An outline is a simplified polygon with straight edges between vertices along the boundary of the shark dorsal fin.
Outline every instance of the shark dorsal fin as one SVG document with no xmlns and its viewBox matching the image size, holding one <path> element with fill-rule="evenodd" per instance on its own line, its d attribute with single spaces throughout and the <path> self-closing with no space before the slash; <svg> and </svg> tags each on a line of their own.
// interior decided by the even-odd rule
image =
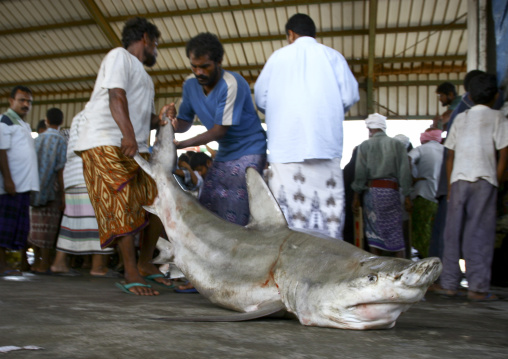
<svg viewBox="0 0 508 359">
<path fill-rule="evenodd" d="M 251 220 L 248 227 L 260 227 L 265 228 L 282 226 L 287 227 L 288 225 L 286 220 L 279 206 L 267 185 L 259 173 L 253 168 L 248 168 L 246 172 L 246 177 L 249 199 L 249 204 L 251 216 Z"/>
</svg>

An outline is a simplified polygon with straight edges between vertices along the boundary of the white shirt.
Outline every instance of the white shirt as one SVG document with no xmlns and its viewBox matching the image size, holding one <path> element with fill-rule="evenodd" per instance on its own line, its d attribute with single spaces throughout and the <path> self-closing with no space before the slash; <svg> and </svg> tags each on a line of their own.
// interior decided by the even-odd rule
<svg viewBox="0 0 508 359">
<path fill-rule="evenodd" d="M 73 151 L 77 140 L 79 137 L 79 130 L 85 119 L 83 115 L 85 111 L 82 111 L 73 118 L 69 133 L 69 140 L 67 146 L 67 153 L 66 162 L 63 173 L 63 177 L 65 190 L 78 185 L 84 185 L 85 181 L 83 171 L 83 163 L 81 158 Z"/>
<path fill-rule="evenodd" d="M 426 179 L 417 181 L 413 187 L 411 194 L 411 198 L 413 199 L 419 196 L 430 201 L 437 203 L 436 195 L 443 158 L 444 146 L 436 141 L 430 141 L 422 145 L 411 150 L 409 154 L 413 168 L 413 176 L 416 178 L 424 178 Z"/>
<path fill-rule="evenodd" d="M 79 138 L 74 149 L 80 151 L 100 146 L 121 146 L 122 134 L 117 124 L 113 119 L 109 105 L 109 89 L 118 88 L 125 90 L 128 103 L 129 116 L 132 124 L 140 153 L 148 152 L 148 144 L 151 116 L 155 112 L 154 105 L 154 88 L 153 81 L 144 68 L 143 64 L 138 59 L 123 48 L 115 48 L 108 53 L 101 64 L 92 95 L 84 110 L 84 115 L 86 119 L 81 126 Z"/>
<path fill-rule="evenodd" d="M 451 183 L 461 180 L 472 182 L 477 182 L 480 178 L 486 180 L 496 187 L 498 186 L 497 173 L 496 150 L 504 148 L 508 146 L 508 119 L 504 117 L 500 111 L 491 109 L 483 105 L 477 105 L 458 115 L 455 119 L 453 125 L 445 143 L 445 147 L 455 151 L 453 168 L 451 176 Z"/>
<path fill-rule="evenodd" d="M 22 193 L 30 191 L 39 191 L 39 186 L 38 165 L 34 142 L 31 136 L 31 127 L 26 123 L 18 118 L 20 125 L 8 125 L 0 122 L 0 150 L 6 150 L 9 168 L 11 176 L 16 188 L 16 193 Z M 6 194 L 4 187 L 4 182 L 3 177 L 0 173 L 0 194 Z"/>
<path fill-rule="evenodd" d="M 344 113 L 359 100 L 358 85 L 344 57 L 337 51 L 321 44 L 311 37 L 298 37 L 296 41 L 274 52 L 268 60 L 255 84 L 255 99 L 257 107 L 266 115 L 269 161 L 279 163 L 302 162 L 306 159 L 329 159 L 342 157 Z"/>
</svg>

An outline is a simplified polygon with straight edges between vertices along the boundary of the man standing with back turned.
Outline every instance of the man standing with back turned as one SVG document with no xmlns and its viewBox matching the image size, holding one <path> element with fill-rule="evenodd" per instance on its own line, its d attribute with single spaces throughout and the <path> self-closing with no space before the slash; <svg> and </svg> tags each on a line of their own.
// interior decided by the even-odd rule
<svg viewBox="0 0 508 359">
<path fill-rule="evenodd" d="M 345 198 L 342 171 L 340 167 L 343 144 L 343 122 L 345 113 L 359 100 L 358 85 L 343 56 L 335 50 L 318 43 L 315 38 L 316 28 L 312 19 L 306 14 L 295 14 L 286 23 L 286 33 L 289 45 L 278 50 L 269 58 L 255 84 L 255 97 L 257 108 L 266 115 L 268 142 L 268 160 L 271 166 L 271 173 L 269 177 L 269 186 L 282 209 L 290 227 L 310 231 L 339 239 L 343 238 L 344 210 Z"/>
<path fill-rule="evenodd" d="M 155 115 L 153 81 L 142 65 L 152 67 L 156 61 L 158 40 L 160 33 L 156 27 L 145 19 L 137 17 L 126 22 L 122 32 L 123 48 L 116 48 L 110 51 L 102 62 L 91 98 L 85 108 L 83 115 L 85 119 L 78 130 L 78 139 L 74 150 L 82 156 L 84 176 L 90 198 L 98 222 L 101 247 L 105 248 L 117 244 L 123 257 L 125 272 L 125 283 L 116 283 L 122 290 L 139 295 L 159 295 L 145 280 L 169 287 L 170 283 L 151 262 L 155 245 L 162 228 L 160 220 L 154 215 L 148 216 L 142 206 L 151 204 L 157 195 L 156 183 L 140 169 L 132 157 L 139 151 L 143 157 L 148 158 L 148 141 L 150 129 L 165 123 L 160 120 L 165 107 L 159 116 Z M 134 235 L 145 229 L 139 259 L 136 265 Z"/>
</svg>

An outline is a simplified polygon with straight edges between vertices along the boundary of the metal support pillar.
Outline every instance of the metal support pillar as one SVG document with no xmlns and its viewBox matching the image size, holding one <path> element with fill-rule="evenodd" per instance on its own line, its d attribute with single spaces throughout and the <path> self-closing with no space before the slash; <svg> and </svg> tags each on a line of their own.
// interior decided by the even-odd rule
<svg viewBox="0 0 508 359">
<path fill-rule="evenodd" d="M 375 40 L 376 34 L 377 12 L 377 0 L 370 0 L 369 5 L 369 36 L 368 40 L 369 42 L 368 65 L 368 75 L 366 80 L 367 90 L 367 114 L 371 114 L 375 112 L 374 109 L 374 79 L 375 75 L 374 71 L 375 57 Z"/>
</svg>

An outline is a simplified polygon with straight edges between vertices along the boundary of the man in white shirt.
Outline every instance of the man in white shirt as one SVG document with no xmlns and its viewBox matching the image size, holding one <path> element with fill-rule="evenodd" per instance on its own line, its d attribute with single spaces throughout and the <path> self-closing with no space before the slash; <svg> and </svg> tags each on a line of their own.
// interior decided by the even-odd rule
<svg viewBox="0 0 508 359">
<path fill-rule="evenodd" d="M 466 276 L 468 283 L 468 299 L 475 301 L 482 300 L 494 300 L 499 298 L 489 293 L 495 239 L 497 190 L 505 171 L 508 158 L 508 120 L 500 111 L 491 109 L 498 95 L 497 83 L 495 75 L 482 74 L 472 78 L 470 86 L 470 94 L 475 106 L 457 116 L 444 145 L 449 151 L 447 159 L 448 191 L 448 203 L 444 236 L 443 267 L 440 282 L 444 294 L 451 296 L 458 295 L 462 276 L 458 263 L 462 253 L 466 263 Z"/>
<path fill-rule="evenodd" d="M 102 62 L 91 98 L 85 108 L 83 115 L 85 119 L 78 129 L 78 139 L 74 150 L 83 158 L 83 171 L 88 191 L 99 226 L 99 233 L 102 249 L 117 243 L 122 254 L 125 271 L 125 283 L 116 283 L 124 292 L 140 295 L 155 295 L 160 294 L 145 282 L 150 281 L 167 287 L 172 285 L 151 261 L 157 239 L 162 230 L 162 224 L 156 216 L 147 214 L 141 206 L 151 204 L 157 195 L 156 183 L 145 173 L 139 170 L 139 165 L 131 158 L 138 152 L 147 159 L 149 155 L 148 142 L 150 130 L 164 124 L 161 118 L 166 106 L 162 109 L 159 116 L 155 115 L 153 81 L 144 68 L 153 66 L 156 61 L 158 40 L 160 33 L 155 25 L 149 23 L 146 19 L 137 17 L 126 22 L 122 32 L 123 48 L 115 48 L 108 53 Z M 136 265 L 134 235 L 144 230 L 144 234 L 139 259 Z"/>
<path fill-rule="evenodd" d="M 307 230 L 341 240 L 344 221 L 344 188 L 340 161 L 342 156 L 344 115 L 359 99 L 358 84 L 342 55 L 333 49 L 318 43 L 315 38 L 316 28 L 312 19 L 306 14 L 296 14 L 287 21 L 286 32 L 289 44 L 273 53 L 265 65 L 255 85 L 255 99 L 258 109 L 266 115 L 268 142 L 268 160 L 271 166 L 269 185 L 284 213 L 290 227 Z"/>
<path fill-rule="evenodd" d="M 0 248 L 0 276 L 17 275 L 22 275 L 20 271 L 12 269 L 7 265 L 6 254 L 6 249 L 15 250 L 23 250 L 26 246 L 30 225 L 29 208 L 31 191 L 39 191 L 39 181 L 37 159 L 34 142 L 31 136 L 31 127 L 22 120 L 30 110 L 32 105 L 32 94 L 29 88 L 22 86 L 16 86 L 12 91 L 9 99 L 10 107 L 6 113 L 1 116 L 0 123 Z"/>
</svg>

